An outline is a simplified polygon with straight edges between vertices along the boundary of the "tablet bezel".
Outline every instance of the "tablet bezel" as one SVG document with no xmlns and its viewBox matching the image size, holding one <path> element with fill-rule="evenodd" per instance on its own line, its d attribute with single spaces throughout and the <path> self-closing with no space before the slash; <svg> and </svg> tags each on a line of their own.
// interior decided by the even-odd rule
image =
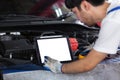
<svg viewBox="0 0 120 80">
<path fill-rule="evenodd" d="M 47 36 L 37 37 L 35 38 L 36 42 L 35 40 L 36 44 L 36 51 L 38 60 L 38 64 L 43 65 L 45 63 L 42 63 L 41 56 L 41 54 L 39 50 L 39 46 L 37 40 L 44 39 L 48 39 L 61 38 L 66 38 L 67 44 L 68 42 L 68 47 L 70 54 L 71 60 L 61 61 L 59 62 L 64 63 L 65 63 L 73 61 L 73 57 L 71 47 L 70 46 L 69 37 L 65 36 L 58 35 L 56 36 Z"/>
</svg>

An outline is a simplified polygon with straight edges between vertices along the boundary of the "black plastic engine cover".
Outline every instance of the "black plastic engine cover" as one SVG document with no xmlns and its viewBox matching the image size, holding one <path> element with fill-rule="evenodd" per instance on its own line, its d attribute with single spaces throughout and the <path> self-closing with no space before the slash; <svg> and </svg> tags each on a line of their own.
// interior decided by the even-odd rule
<svg viewBox="0 0 120 80">
<path fill-rule="evenodd" d="M 30 59 L 33 55 L 34 52 L 35 54 L 35 49 L 33 49 L 33 45 L 27 40 L 25 39 L 21 39 L 19 40 L 15 40 L 3 41 L 1 42 L 3 47 L 4 53 L 1 54 L 5 57 L 14 58 L 28 59 Z"/>
</svg>

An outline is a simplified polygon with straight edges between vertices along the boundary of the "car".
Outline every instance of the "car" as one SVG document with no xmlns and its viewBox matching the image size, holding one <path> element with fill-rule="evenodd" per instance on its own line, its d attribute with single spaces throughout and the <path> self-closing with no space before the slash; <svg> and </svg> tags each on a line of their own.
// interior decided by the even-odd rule
<svg viewBox="0 0 120 80">
<path fill-rule="evenodd" d="M 49 3 L 45 0 L 11 0 L 13 1 L 7 0 L 1 0 L 0 3 L 1 4 L 0 11 L 0 61 L 1 79 L 5 80 L 7 79 L 3 77 L 5 73 L 6 74 L 18 72 L 36 70 L 45 70 L 42 66 L 38 64 L 38 57 L 36 49 L 37 48 L 35 38 L 39 36 L 45 36 L 62 35 L 66 35 L 69 39 L 70 43 L 70 47 L 72 51 L 72 55 L 74 60 L 78 59 L 78 55 L 80 54 L 84 56 L 87 55 L 87 52 L 85 52 L 86 48 L 87 47 L 95 43 L 93 42 L 97 39 L 98 35 L 97 35 L 99 31 L 100 27 L 98 25 L 92 26 L 94 27 L 89 27 L 83 24 L 82 24 L 78 21 L 77 20 L 73 13 L 66 9 L 64 4 L 63 0 L 52 0 L 51 3 Z M 77 41 L 72 41 L 72 39 L 76 40 Z"/>
</svg>

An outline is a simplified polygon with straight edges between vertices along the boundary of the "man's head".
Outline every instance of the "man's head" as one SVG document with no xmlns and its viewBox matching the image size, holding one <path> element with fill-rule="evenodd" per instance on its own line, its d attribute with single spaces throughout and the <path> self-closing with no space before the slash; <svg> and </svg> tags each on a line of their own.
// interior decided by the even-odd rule
<svg viewBox="0 0 120 80">
<path fill-rule="evenodd" d="M 71 9 L 76 15 L 79 20 L 89 26 L 92 26 L 98 22 L 99 22 L 105 17 L 108 5 L 109 4 L 104 1 L 106 0 L 65 0 L 65 4 L 67 8 Z"/>
</svg>

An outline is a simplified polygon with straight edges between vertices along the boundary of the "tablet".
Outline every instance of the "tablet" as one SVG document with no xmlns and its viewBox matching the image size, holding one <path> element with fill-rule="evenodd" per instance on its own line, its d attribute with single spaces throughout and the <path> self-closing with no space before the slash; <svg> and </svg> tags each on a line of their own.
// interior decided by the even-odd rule
<svg viewBox="0 0 120 80">
<path fill-rule="evenodd" d="M 39 57 L 39 61 L 40 63 L 44 63 L 44 57 L 47 56 L 48 56 L 59 61 L 64 62 L 72 61 L 73 57 L 72 59 L 72 55 L 70 47 L 69 41 L 67 37 L 63 37 L 55 36 L 56 37 L 52 36 L 48 36 L 50 37 L 46 36 L 48 37 L 37 38 L 36 42 L 37 40 L 37 56 Z"/>
</svg>

